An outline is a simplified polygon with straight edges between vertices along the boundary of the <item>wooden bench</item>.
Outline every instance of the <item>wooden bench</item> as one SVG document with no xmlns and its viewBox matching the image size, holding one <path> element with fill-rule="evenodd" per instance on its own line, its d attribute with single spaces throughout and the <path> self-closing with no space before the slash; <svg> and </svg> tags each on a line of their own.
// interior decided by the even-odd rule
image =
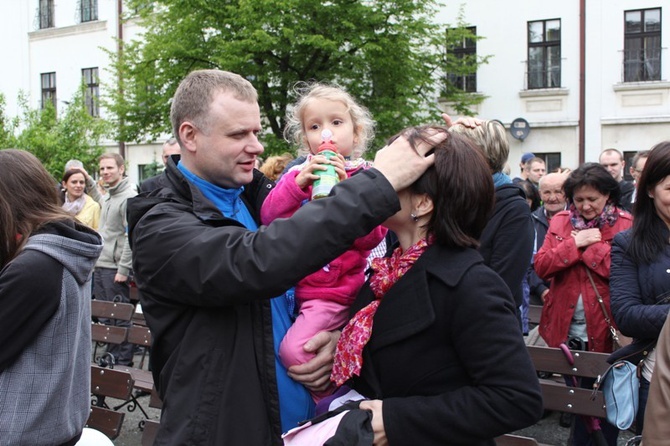
<svg viewBox="0 0 670 446">
<path fill-rule="evenodd" d="M 119 436 L 125 414 L 109 407 L 105 400 L 108 397 L 122 400 L 126 400 L 131 397 L 134 383 L 132 377 L 129 373 L 117 370 L 91 365 L 91 392 L 94 402 L 91 408 L 91 412 L 86 424 L 86 426 L 100 431 L 113 440 Z"/>
<path fill-rule="evenodd" d="M 141 446 L 152 446 L 156 437 L 160 423 L 157 421 L 150 420 L 146 420 L 143 431 L 141 442 Z M 149 407 L 158 408 L 158 409 L 162 408 L 162 402 L 155 388 L 152 390 L 149 405 Z"/>
<path fill-rule="evenodd" d="M 560 348 L 529 346 L 527 348 L 537 372 L 547 372 L 553 376 L 549 379 L 540 379 L 544 409 L 565 412 L 577 415 L 583 415 L 604 418 L 606 415 L 604 398 L 600 391 L 594 393 L 592 389 L 585 389 L 568 386 L 560 375 L 569 375 L 588 378 L 596 378 L 604 373 L 609 366 L 606 360 L 610 354 L 571 350 L 575 362 L 571 366 Z M 533 446 L 538 444 L 535 439 L 513 435 L 505 435 L 496 439 L 496 445 L 501 446 Z"/>
<path fill-rule="evenodd" d="M 132 304 L 97 300 L 91 300 L 91 315 L 93 319 L 91 327 L 92 340 L 96 343 L 93 354 L 94 362 L 99 363 L 102 358 L 97 356 L 97 347 L 108 344 L 118 345 L 127 341 L 128 332 L 127 328 L 105 324 L 100 322 L 111 319 L 130 321 L 134 312 L 134 307 Z"/>
</svg>

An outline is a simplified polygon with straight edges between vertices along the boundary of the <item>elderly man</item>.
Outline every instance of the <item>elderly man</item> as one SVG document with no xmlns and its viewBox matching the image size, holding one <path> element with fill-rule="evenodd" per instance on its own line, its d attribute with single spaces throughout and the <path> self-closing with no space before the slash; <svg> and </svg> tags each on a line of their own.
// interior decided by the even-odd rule
<svg viewBox="0 0 670 446">
<path fill-rule="evenodd" d="M 183 151 L 178 165 L 170 158 L 165 175 L 165 186 L 148 197 L 139 196 L 129 203 L 130 235 L 144 314 L 155 338 L 151 358 L 155 382 L 163 403 L 161 426 L 154 445 L 282 445 L 280 433 L 310 415 L 313 403 L 305 388 L 290 377 L 315 390 L 324 390 L 328 383 L 337 336 L 323 331 L 306 343 L 305 351 L 318 353 L 310 362 L 285 370 L 278 360 L 277 347 L 291 323 L 289 288 L 348 249 L 352 243 L 401 209 L 396 191 L 408 187 L 432 164 L 433 156 L 425 156 L 430 144 L 423 143 L 415 152 L 402 137 L 376 154 L 375 167 L 338 184 L 329 197 L 309 203 L 288 219 L 280 219 L 265 227 L 259 225 L 259 209 L 273 184 L 253 167 L 263 148 L 258 138 L 262 131 L 257 92 L 247 80 L 233 73 L 215 70 L 200 70 L 190 73 L 177 88 L 171 107 L 172 129 Z"/>
<path fill-rule="evenodd" d="M 634 185 L 631 182 L 624 180 L 624 175 L 625 161 L 622 153 L 618 149 L 610 148 L 602 151 L 599 157 L 599 163 L 605 167 L 615 180 L 619 181 L 619 186 L 621 193 L 621 204 L 623 208 L 630 212 L 632 209 L 632 204 L 631 197 L 635 189 Z"/>
<path fill-rule="evenodd" d="M 171 137 L 162 145 L 162 161 L 164 166 L 167 166 L 167 162 L 171 155 L 181 155 L 181 149 L 175 137 Z M 159 174 L 147 179 L 140 184 L 140 193 L 150 192 L 160 187 L 160 180 L 163 175 Z"/>
<path fill-rule="evenodd" d="M 560 173 L 550 173 L 540 178 L 539 183 L 539 192 L 543 205 L 531 214 L 536 234 L 535 243 L 533 254 L 539 251 L 544 241 L 549 225 L 551 218 L 558 213 L 566 209 L 566 199 L 562 188 L 567 175 Z M 549 290 L 549 284 L 538 277 L 531 264 L 528 273 L 528 279 L 530 290 L 531 304 L 542 304 L 546 295 Z"/>
</svg>

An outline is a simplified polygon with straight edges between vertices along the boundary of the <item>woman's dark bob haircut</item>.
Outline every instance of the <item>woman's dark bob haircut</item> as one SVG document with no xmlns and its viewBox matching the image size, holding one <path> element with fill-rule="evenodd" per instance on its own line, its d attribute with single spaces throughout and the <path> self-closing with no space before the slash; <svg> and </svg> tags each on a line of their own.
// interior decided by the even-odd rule
<svg viewBox="0 0 670 446">
<path fill-rule="evenodd" d="M 573 199 L 575 191 L 585 186 L 589 186 L 593 188 L 603 195 L 609 195 L 608 203 L 612 203 L 617 206 L 620 206 L 620 200 L 621 194 L 619 184 L 603 166 L 597 163 L 586 163 L 581 166 L 570 173 L 563 186 L 564 193 L 568 201 L 573 202 Z"/>
<path fill-rule="evenodd" d="M 435 162 L 409 189 L 413 194 L 426 194 L 433 200 L 434 210 L 426 226 L 427 234 L 435 236 L 435 243 L 452 247 L 478 247 L 481 234 L 488 221 L 494 205 L 494 188 L 491 173 L 486 160 L 482 154 L 466 136 L 448 132 L 447 128 L 442 126 L 411 127 L 402 132 L 408 139 L 411 146 L 415 148 L 420 141 L 427 141 L 429 136 L 435 132 L 442 132 L 448 135 L 446 139 L 433 147 Z"/>
</svg>

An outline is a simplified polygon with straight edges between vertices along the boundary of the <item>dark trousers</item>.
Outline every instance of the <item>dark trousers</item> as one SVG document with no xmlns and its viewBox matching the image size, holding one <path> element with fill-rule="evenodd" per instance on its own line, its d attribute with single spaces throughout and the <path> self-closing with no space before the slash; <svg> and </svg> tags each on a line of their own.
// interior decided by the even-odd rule
<svg viewBox="0 0 670 446">
<path fill-rule="evenodd" d="M 128 282 L 118 283 L 113 280 L 118 270 L 107 268 L 95 268 L 94 275 L 94 284 L 93 291 L 95 298 L 99 300 L 120 302 L 125 303 L 130 303 L 130 288 Z M 127 342 L 117 345 L 108 345 L 107 352 L 112 354 L 116 360 L 116 364 L 125 365 L 132 365 L 133 353 L 133 345 Z M 129 328 L 131 325 L 131 321 L 127 321 L 114 319 L 100 319 L 99 321 L 104 324 Z"/>
</svg>

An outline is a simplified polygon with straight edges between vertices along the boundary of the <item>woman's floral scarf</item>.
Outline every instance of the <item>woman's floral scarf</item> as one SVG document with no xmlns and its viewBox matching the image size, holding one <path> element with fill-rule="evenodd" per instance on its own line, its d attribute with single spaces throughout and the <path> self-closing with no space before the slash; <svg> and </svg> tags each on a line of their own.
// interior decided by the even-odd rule
<svg viewBox="0 0 670 446">
<path fill-rule="evenodd" d="M 574 229 L 579 230 L 594 228 L 602 228 L 606 223 L 610 226 L 613 226 L 617 221 L 619 214 L 619 210 L 611 203 L 607 203 L 600 215 L 589 221 L 584 220 L 574 204 L 572 202 L 568 208 L 570 215 L 570 220 Z"/>
<path fill-rule="evenodd" d="M 431 240 L 422 239 L 403 253 L 401 248 L 397 248 L 389 258 L 377 258 L 372 260 L 371 267 L 374 273 L 370 280 L 370 287 L 376 299 L 357 312 L 345 327 L 337 344 L 331 380 L 339 387 L 354 375 L 358 376 L 362 367 L 362 353 L 371 336 L 374 316 L 382 298 L 395 282 L 408 271 L 431 243 Z"/>
</svg>

